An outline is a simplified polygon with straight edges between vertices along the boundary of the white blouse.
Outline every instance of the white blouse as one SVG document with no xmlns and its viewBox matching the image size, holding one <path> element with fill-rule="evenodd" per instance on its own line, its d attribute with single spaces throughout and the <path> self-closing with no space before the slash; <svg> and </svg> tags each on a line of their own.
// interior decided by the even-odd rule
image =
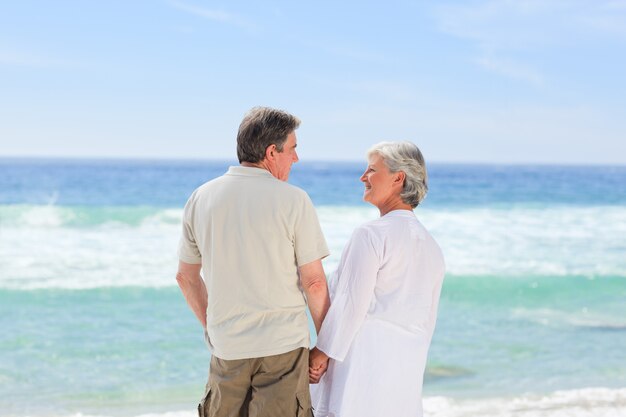
<svg viewBox="0 0 626 417">
<path fill-rule="evenodd" d="M 337 271 L 330 278 L 331 305 L 317 339 L 317 347 L 331 358 L 327 372 L 318 384 L 310 386 L 316 417 L 341 417 L 422 416 L 421 391 L 428 350 L 435 325 L 439 298 L 445 270 L 443 256 L 438 245 L 412 212 L 407 210 L 395 210 L 356 229 L 343 251 Z"/>
</svg>

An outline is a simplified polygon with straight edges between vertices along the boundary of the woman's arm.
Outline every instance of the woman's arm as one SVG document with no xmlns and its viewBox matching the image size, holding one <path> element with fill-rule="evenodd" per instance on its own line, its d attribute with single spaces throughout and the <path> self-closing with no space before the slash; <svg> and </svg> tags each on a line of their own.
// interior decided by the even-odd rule
<svg viewBox="0 0 626 417">
<path fill-rule="evenodd" d="M 326 355 L 338 361 L 343 361 L 355 336 L 364 321 L 373 297 L 380 264 L 379 250 L 375 242 L 374 236 L 365 228 L 357 228 L 343 252 L 338 271 L 337 286 L 332 303 L 327 313 L 318 336 L 317 348 Z"/>
</svg>

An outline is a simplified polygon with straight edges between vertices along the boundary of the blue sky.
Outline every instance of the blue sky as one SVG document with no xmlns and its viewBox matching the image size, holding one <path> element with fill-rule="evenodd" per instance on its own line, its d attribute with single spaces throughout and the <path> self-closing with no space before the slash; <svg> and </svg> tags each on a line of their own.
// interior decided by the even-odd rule
<svg viewBox="0 0 626 417">
<path fill-rule="evenodd" d="M 300 159 L 362 159 L 366 148 L 381 140 L 410 140 L 419 145 L 428 160 L 442 162 L 537 163 L 626 163 L 626 0 L 415 1 L 358 2 L 146 1 L 4 1 L 0 5 L 0 156 L 140 157 L 153 158 L 234 158 L 236 130 L 243 114 L 254 105 L 267 105 L 286 109 L 303 119 L 298 132 Z"/>
</svg>

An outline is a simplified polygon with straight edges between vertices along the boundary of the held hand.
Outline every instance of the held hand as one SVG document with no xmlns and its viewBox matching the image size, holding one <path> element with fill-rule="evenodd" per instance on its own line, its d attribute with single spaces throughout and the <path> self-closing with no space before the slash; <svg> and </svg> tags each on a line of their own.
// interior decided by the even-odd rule
<svg viewBox="0 0 626 417">
<path fill-rule="evenodd" d="M 309 382 L 312 384 L 317 384 L 322 376 L 326 372 L 328 365 L 329 357 L 323 352 L 316 348 L 314 348 L 310 351 L 309 362 Z"/>
</svg>

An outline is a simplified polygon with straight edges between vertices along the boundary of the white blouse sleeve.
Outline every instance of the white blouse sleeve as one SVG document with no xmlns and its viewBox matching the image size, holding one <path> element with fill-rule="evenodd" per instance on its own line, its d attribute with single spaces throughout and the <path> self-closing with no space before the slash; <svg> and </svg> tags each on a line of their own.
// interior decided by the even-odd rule
<svg viewBox="0 0 626 417">
<path fill-rule="evenodd" d="M 380 264 L 380 251 L 370 232 L 364 228 L 357 228 L 353 234 L 350 240 L 344 249 L 337 273 L 336 289 L 330 306 L 319 333 L 316 346 L 328 356 L 338 361 L 343 361 L 357 332 L 362 324 L 372 301 Z"/>
<path fill-rule="evenodd" d="M 437 280 L 435 285 L 433 289 L 432 298 L 431 308 L 428 323 L 428 327 L 430 334 L 431 340 L 433 335 L 436 324 L 438 309 L 442 287 L 442 285 L 445 273 L 445 266 L 442 264 L 441 268 L 437 275 Z"/>
</svg>

